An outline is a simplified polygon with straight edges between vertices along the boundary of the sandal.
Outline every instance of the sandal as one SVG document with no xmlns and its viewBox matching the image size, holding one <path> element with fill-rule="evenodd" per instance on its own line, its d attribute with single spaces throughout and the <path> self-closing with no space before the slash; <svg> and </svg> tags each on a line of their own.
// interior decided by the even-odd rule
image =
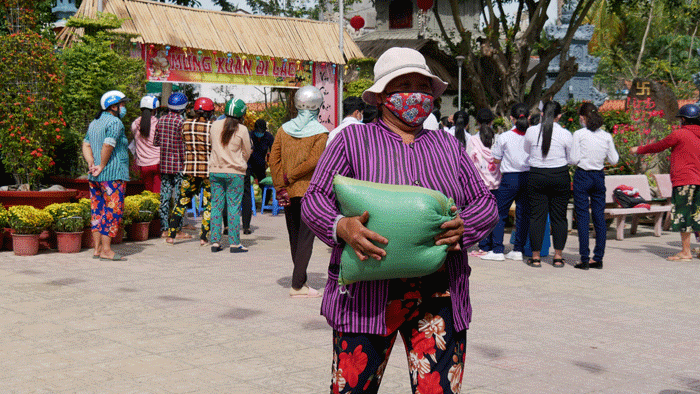
<svg viewBox="0 0 700 394">
<path fill-rule="evenodd" d="M 564 259 L 562 258 L 558 258 L 553 259 L 553 267 L 558 268 L 562 268 L 565 266 Z"/>
<path fill-rule="evenodd" d="M 246 248 L 242 245 L 238 245 L 234 246 L 230 246 L 230 253 L 241 253 L 248 252 L 248 249 Z"/>
<path fill-rule="evenodd" d="M 213 252 L 213 253 L 221 251 L 223 249 L 221 245 L 217 243 L 213 243 L 211 247 L 211 252 Z"/>
<path fill-rule="evenodd" d="M 673 255 L 666 258 L 666 260 L 671 261 L 680 261 L 685 262 L 692 261 L 692 254 L 690 257 L 686 257 L 679 255 L 681 254 L 675 254 L 677 255 Z"/>
<path fill-rule="evenodd" d="M 529 258 L 526 263 L 529 266 L 538 268 L 541 267 L 541 261 L 542 260 L 538 259 Z"/>
</svg>

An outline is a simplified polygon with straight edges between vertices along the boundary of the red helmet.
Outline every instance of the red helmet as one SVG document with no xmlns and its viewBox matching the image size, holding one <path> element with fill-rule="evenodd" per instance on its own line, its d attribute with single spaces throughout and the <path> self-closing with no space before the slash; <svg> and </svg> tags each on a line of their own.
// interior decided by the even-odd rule
<svg viewBox="0 0 700 394">
<path fill-rule="evenodd" d="M 214 104 L 212 100 L 208 98 L 204 97 L 199 97 L 194 103 L 194 111 L 205 111 L 205 112 L 214 110 Z"/>
</svg>

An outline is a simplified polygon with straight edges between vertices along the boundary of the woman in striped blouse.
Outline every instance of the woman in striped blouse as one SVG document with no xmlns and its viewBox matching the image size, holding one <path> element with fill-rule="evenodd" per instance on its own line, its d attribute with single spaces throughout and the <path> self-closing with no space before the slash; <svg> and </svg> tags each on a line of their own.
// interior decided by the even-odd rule
<svg viewBox="0 0 700 394">
<path fill-rule="evenodd" d="M 322 154 L 302 204 L 302 217 L 318 238 L 333 248 L 321 310 L 333 330 L 332 393 L 360 393 L 377 392 L 384 368 L 397 334 L 401 333 L 407 348 L 413 389 L 423 392 L 457 392 L 461 383 L 466 343 L 466 331 L 470 320 L 468 248 L 489 233 L 498 218 L 495 201 L 461 144 L 446 132 L 423 129 L 423 123 L 432 109 L 433 100 L 444 92 L 446 84 L 431 73 L 421 53 L 408 48 L 390 48 L 378 59 L 374 67 L 375 83 L 362 96 L 366 103 L 379 106 L 379 121 L 370 124 L 349 126 L 338 134 Z M 415 185 L 439 191 L 452 198 L 461 210 L 456 218 L 441 225 L 444 232 L 436 237 L 436 245 L 450 245 L 444 267 L 427 277 L 354 282 L 341 290 L 338 284 L 340 258 L 344 245 L 349 244 L 361 260 L 381 260 L 386 252 L 375 244 L 386 244 L 388 240 L 364 226 L 370 216 L 343 217 L 338 209 L 332 183 L 335 174 L 372 182 L 400 185 Z"/>
</svg>

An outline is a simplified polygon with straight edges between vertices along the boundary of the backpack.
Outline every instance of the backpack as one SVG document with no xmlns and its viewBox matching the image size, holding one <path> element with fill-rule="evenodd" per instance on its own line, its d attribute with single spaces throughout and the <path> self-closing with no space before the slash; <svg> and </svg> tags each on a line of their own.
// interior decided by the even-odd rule
<svg viewBox="0 0 700 394">
<path fill-rule="evenodd" d="M 626 185 L 620 185 L 614 189 L 613 193 L 613 197 L 615 201 L 620 207 L 625 208 L 643 208 L 650 209 L 651 207 L 649 203 L 645 199 L 641 197 L 637 189 Z"/>
</svg>

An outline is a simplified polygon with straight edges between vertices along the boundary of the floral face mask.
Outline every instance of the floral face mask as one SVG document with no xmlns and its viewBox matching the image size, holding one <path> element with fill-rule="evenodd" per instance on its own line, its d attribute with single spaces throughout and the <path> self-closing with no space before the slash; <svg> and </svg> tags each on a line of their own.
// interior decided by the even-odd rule
<svg viewBox="0 0 700 394">
<path fill-rule="evenodd" d="M 408 126 L 415 127 L 422 125 L 425 120 L 431 113 L 433 109 L 433 96 L 428 94 L 416 92 L 399 92 L 388 95 L 383 105 Z"/>
</svg>

